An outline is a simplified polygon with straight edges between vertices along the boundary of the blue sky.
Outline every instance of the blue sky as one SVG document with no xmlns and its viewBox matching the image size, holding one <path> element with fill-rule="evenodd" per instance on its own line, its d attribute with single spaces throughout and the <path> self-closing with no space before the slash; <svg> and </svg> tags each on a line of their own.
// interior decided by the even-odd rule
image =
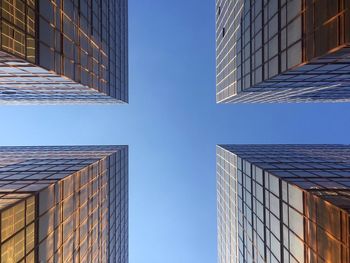
<svg viewBox="0 0 350 263">
<path fill-rule="evenodd" d="M 130 105 L 114 106 L 0 106 L 0 145 L 65 145 L 88 144 L 130 144 L 130 263 L 216 263 L 216 222 L 215 145 L 222 143 L 350 143 L 350 104 L 297 104 L 263 105 L 215 105 L 215 44 L 214 39 L 215 21 L 214 17 L 215 5 L 213 0 L 179 0 L 175 1 L 155 0 L 129 0 L 130 22 Z"/>
</svg>

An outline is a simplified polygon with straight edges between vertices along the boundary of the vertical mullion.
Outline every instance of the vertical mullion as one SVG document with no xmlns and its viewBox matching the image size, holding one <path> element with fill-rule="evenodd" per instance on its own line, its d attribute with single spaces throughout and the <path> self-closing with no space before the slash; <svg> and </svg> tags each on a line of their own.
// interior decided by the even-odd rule
<svg viewBox="0 0 350 263">
<path fill-rule="evenodd" d="M 106 42 L 107 49 L 106 51 L 108 58 L 106 70 L 106 78 L 107 76 L 106 85 L 106 92 L 109 96 L 111 94 L 110 89 L 110 81 L 111 77 L 110 70 L 110 59 L 111 61 L 110 55 L 111 51 L 110 40 L 110 2 L 109 0 L 107 2 L 106 16 L 107 14 L 107 25 L 105 25 L 107 30 L 106 33 L 107 40 L 106 38 L 107 44 Z"/>
<path fill-rule="evenodd" d="M 3 23 L 2 16 L 2 5 L 3 1 L 0 1 L 0 51 L 2 48 L 2 27 Z"/>
<path fill-rule="evenodd" d="M 283 228 L 283 194 L 282 185 L 282 181 L 281 179 L 277 177 L 279 181 L 279 206 L 280 214 L 279 212 L 280 232 L 280 258 L 282 262 L 285 262 L 284 255 L 283 250 L 284 252 L 284 244 L 283 239 L 284 241 Z"/>
<path fill-rule="evenodd" d="M 252 35 L 252 31 L 253 13 L 253 9 L 254 11 L 253 5 L 253 1 L 250 1 L 249 14 L 249 32 L 250 36 L 249 43 L 249 49 L 250 55 L 249 53 L 250 69 L 249 75 L 250 79 L 250 83 L 249 86 L 250 88 L 253 84 L 253 58 L 252 53 L 253 55 L 252 48 L 252 39 L 253 39 Z"/>
<path fill-rule="evenodd" d="M 34 240 L 34 261 L 36 262 L 39 257 L 39 193 L 37 193 L 34 197 L 35 202 L 34 213 L 35 214 L 34 217 L 35 226 L 34 235 L 35 235 Z"/>
<path fill-rule="evenodd" d="M 59 18 L 60 16 L 60 56 L 61 60 L 60 62 L 61 72 L 60 72 L 63 76 L 64 74 L 64 51 L 63 47 L 64 41 L 63 42 L 64 37 L 63 30 L 63 21 L 64 15 L 63 9 L 64 11 L 63 1 L 61 1 L 59 10 L 57 11 L 60 12 Z"/>
<path fill-rule="evenodd" d="M 281 10 L 281 0 L 278 0 L 278 9 L 277 13 L 278 19 L 278 31 L 277 35 L 278 39 L 278 52 L 277 56 L 278 62 L 278 74 L 281 74 L 282 70 L 281 61 Z"/>
<path fill-rule="evenodd" d="M 343 44 L 345 42 L 344 37 L 344 29 L 345 23 L 344 25 L 345 11 L 344 13 L 340 15 L 337 19 L 338 21 L 337 25 L 338 31 L 338 46 Z M 342 0 L 338 0 L 338 14 L 342 12 L 344 9 L 344 1 Z"/>
<path fill-rule="evenodd" d="M 307 33 L 306 26 L 306 11 L 307 13 L 306 4 L 306 0 L 302 0 L 301 3 L 301 24 L 302 22 L 301 29 L 302 29 L 301 36 L 302 54 L 302 63 L 306 61 L 307 61 L 307 42 L 306 31 Z"/>
<path fill-rule="evenodd" d="M 265 173 L 266 172 L 262 171 L 263 189 L 263 222 L 265 227 L 264 228 L 264 259 L 266 262 L 267 258 L 267 233 L 266 216 L 266 182 L 265 177 L 266 179 Z"/>
<path fill-rule="evenodd" d="M 262 77 L 262 81 L 266 80 L 265 79 L 265 42 L 264 44 L 265 38 L 265 16 L 265 7 L 264 0 L 259 0 L 261 1 L 262 11 L 262 44 Z"/>
<path fill-rule="evenodd" d="M 64 191 L 63 192 L 64 185 L 64 181 L 63 183 L 62 181 L 57 184 L 59 188 L 60 193 L 59 198 L 60 196 L 59 200 L 57 200 L 58 209 L 59 217 L 58 215 L 59 221 L 58 225 L 62 226 L 61 227 L 60 232 L 59 230 L 57 231 L 61 237 L 61 243 L 58 250 L 63 250 L 63 243 L 64 245 L 63 238 L 63 209 Z M 60 263 L 64 260 L 61 257 Z"/>
<path fill-rule="evenodd" d="M 118 96 L 121 97 L 121 92 L 122 74 L 122 36 L 123 34 L 122 29 L 124 24 L 123 21 L 122 12 L 123 4 L 123 0 L 117 0 L 118 4 L 116 6 L 115 11 L 115 15 L 117 18 L 116 24 L 115 33 L 117 35 L 116 40 L 120 43 L 119 46 L 117 53 L 116 51 L 116 56 L 118 53 L 119 58 L 118 63 L 119 70 L 117 75 L 116 71 L 116 76 L 120 75 L 119 76 L 119 79 L 116 80 L 116 87 L 118 87 Z M 117 66 L 116 65 L 116 70 L 117 70 Z M 116 57 L 115 60 L 117 61 Z M 118 85 L 117 83 L 118 80 Z"/>
<path fill-rule="evenodd" d="M 76 32 L 77 40 L 76 38 L 77 44 L 76 52 L 78 53 L 77 55 L 78 61 L 76 62 L 76 66 L 79 72 L 78 71 L 79 77 L 79 82 L 82 83 L 82 74 L 81 57 L 81 53 L 82 51 L 80 39 L 81 33 L 80 34 L 81 26 L 81 21 L 80 23 L 81 17 L 81 0 L 78 0 L 77 14 L 76 25 Z M 80 184 L 79 185 L 80 187 Z"/>
<path fill-rule="evenodd" d="M 27 24 L 28 18 L 28 5 L 26 1 L 24 0 L 24 15 L 25 19 L 24 24 L 25 22 L 24 37 L 25 35 L 24 40 L 24 56 L 26 60 L 27 58 L 27 45 L 28 29 L 28 22 Z"/>
<path fill-rule="evenodd" d="M 78 238 L 79 245 L 78 250 L 78 254 L 80 260 L 81 257 L 81 235 L 80 231 L 81 223 L 81 214 L 80 216 L 81 210 L 81 186 L 82 188 L 81 179 L 81 172 L 79 172 L 78 175 L 78 179 L 79 189 L 77 197 L 78 199 L 78 204 L 77 215 L 79 224 L 77 228 Z M 79 0 L 79 4 L 80 2 L 80 0 Z"/>
<path fill-rule="evenodd" d="M 250 162 L 250 184 L 251 194 L 250 192 L 251 200 L 250 204 L 251 206 L 251 213 L 252 231 L 252 250 L 253 256 L 252 254 L 253 262 L 255 258 L 256 260 L 256 253 L 254 243 L 255 240 L 254 235 L 255 230 L 254 213 L 254 205 L 253 205 L 255 193 L 253 191 L 253 175 L 252 177 L 253 171 L 253 166 Z"/>
<path fill-rule="evenodd" d="M 35 45 L 34 43 L 35 49 L 35 60 L 34 58 L 35 64 L 39 65 L 40 63 L 40 46 L 39 39 L 40 35 L 39 30 L 39 23 L 40 17 L 39 12 L 40 2 L 39 0 L 35 0 L 34 2 L 35 6 L 34 7 L 34 11 L 35 15 L 34 20 L 35 26 L 34 24 L 35 35 L 34 37 L 35 41 Z"/>
<path fill-rule="evenodd" d="M 27 212 L 27 203 L 28 197 L 26 200 L 25 198 L 24 205 L 24 258 L 24 262 L 26 262 L 26 258 L 27 254 L 28 253 L 26 243 L 27 245 L 27 216 L 26 218 Z"/>
<path fill-rule="evenodd" d="M 244 46 L 243 37 L 244 32 L 242 24 L 243 24 L 244 12 L 244 8 L 242 8 L 242 14 L 240 20 L 240 27 L 239 31 L 241 32 L 240 35 L 240 39 L 239 41 L 241 42 L 240 49 L 240 64 L 241 70 L 240 75 L 241 91 L 244 90 L 243 83 L 244 85 L 243 78 L 243 50 Z M 241 0 L 243 1 L 245 0 Z"/>
<path fill-rule="evenodd" d="M 316 23 L 315 25 L 316 21 L 316 16 L 315 12 L 316 8 L 316 2 L 314 2 L 312 3 L 313 7 L 312 11 L 313 21 L 313 31 L 312 29 L 313 35 L 313 53 L 312 58 L 316 56 Z"/>
</svg>

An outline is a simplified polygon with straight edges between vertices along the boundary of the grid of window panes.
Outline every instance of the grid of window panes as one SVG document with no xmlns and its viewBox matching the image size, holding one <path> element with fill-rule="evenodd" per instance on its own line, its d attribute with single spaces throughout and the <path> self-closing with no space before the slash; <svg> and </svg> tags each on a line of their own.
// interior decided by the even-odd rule
<svg viewBox="0 0 350 263">
<path fill-rule="evenodd" d="M 347 193 L 350 188 L 350 147 L 346 145 L 238 145 L 228 145 L 228 150 L 232 151 L 246 160 L 270 172 L 288 182 L 308 191 L 312 191 L 314 195 L 317 195 L 326 200 L 332 203 L 336 206 L 348 211 L 350 210 L 350 199 Z"/>
<path fill-rule="evenodd" d="M 237 160 L 238 205 L 239 249 L 239 262 L 284 262 L 281 260 L 280 247 L 281 240 L 280 227 L 279 198 L 279 189 L 273 188 L 265 185 L 263 177 L 263 171 L 238 157 Z"/>
<path fill-rule="evenodd" d="M 122 146 L 76 146 L 72 147 L 0 147 L 0 208 L 4 211 L 17 211 L 12 208 L 24 203 L 25 198 L 32 201 L 31 196 L 35 195 L 36 201 L 36 216 L 34 221 L 36 226 L 34 253 L 31 247 L 19 251 L 15 258 L 13 247 L 28 243 L 25 239 L 20 239 L 22 232 L 29 235 L 31 230 L 21 231 L 23 218 L 18 211 L 14 219 L 15 230 L 6 229 L 2 223 L 2 235 L 4 243 L 1 248 L 1 255 L 12 261 L 0 261 L 4 262 L 20 262 L 25 253 L 29 255 L 26 262 L 85 262 L 116 262 L 112 259 L 118 258 L 120 262 L 128 262 L 128 245 L 122 242 L 128 242 L 128 209 L 127 148 Z M 114 197 L 113 202 L 119 210 L 109 206 L 112 194 Z M 13 220 L 8 216 L 2 215 L 2 220 Z M 110 255 L 109 248 L 116 250 Z M 113 210 L 114 218 L 110 217 L 111 210 Z M 30 220 L 30 227 L 34 227 Z M 15 238 L 9 238 L 14 234 Z M 109 227 L 113 224 L 114 228 Z M 124 224 L 119 226 L 115 224 Z"/>
<path fill-rule="evenodd" d="M 218 229 L 217 227 L 218 234 L 218 262 L 223 263 L 234 263 L 238 262 L 238 258 L 237 249 L 238 245 L 237 240 L 238 235 L 237 214 L 237 193 L 236 156 L 228 151 L 218 147 L 217 150 L 217 219 Z"/>
<path fill-rule="evenodd" d="M 36 226 L 35 217 L 36 205 L 35 196 L 26 197 L 14 194 L 8 196 L 8 198 L 19 198 L 13 206 L 0 212 L 1 220 L 1 262 L 8 262 L 6 263 L 18 262 L 35 263 L 35 232 Z M 2 196 L 3 200 L 6 197 Z"/>
<path fill-rule="evenodd" d="M 309 61 L 316 57 L 321 56 L 344 45 L 350 45 L 350 4 L 348 0 L 327 1 L 319 0 L 312 1 L 308 0 L 304 0 L 305 11 L 304 18 L 304 24 L 305 32 L 304 45 L 305 49 L 304 51 L 305 61 Z"/>
<path fill-rule="evenodd" d="M 4 0 L 0 2 L 0 8 L 1 12 L 0 17 L 0 32 L 1 34 L 0 49 L 10 53 L 34 63 L 35 61 L 35 47 L 36 29 L 35 8 L 36 10 L 35 0 Z"/>
<path fill-rule="evenodd" d="M 232 102 L 247 103 L 258 102 L 270 103 L 287 102 L 348 102 L 350 99 L 350 86 L 349 75 L 350 69 L 349 60 L 350 48 L 345 47 L 329 55 L 324 56 L 303 66 L 298 67 L 281 74 L 255 86 L 243 91 L 229 101 Z"/>
<path fill-rule="evenodd" d="M 107 251 L 108 229 L 108 174 L 106 161 L 99 161 L 82 170 L 76 174 L 68 176 L 47 188 L 39 192 L 38 231 L 38 261 L 49 262 L 55 259 L 61 262 L 97 262 L 95 261 L 107 262 L 108 255 Z"/>
<path fill-rule="evenodd" d="M 58 174 L 57 178 L 53 177 L 52 179 L 61 179 L 58 173 L 74 172 L 79 170 L 86 166 L 95 162 L 111 154 L 126 147 L 123 146 L 108 146 L 103 146 L 24 146 L 20 147 L 4 146 L 0 146 L 0 166 L 1 178 L 11 181 L 16 179 L 17 177 L 9 177 L 12 176 L 20 176 L 21 173 L 26 172 L 32 172 L 28 175 L 34 175 L 46 172 L 48 176 Z M 52 168 L 52 173 L 48 173 L 48 168 Z M 24 175 L 19 178 L 20 179 L 26 178 Z M 38 179 L 42 179 L 45 177 L 41 177 Z"/>
<path fill-rule="evenodd" d="M 349 200 L 350 186 L 350 147 L 345 145 L 226 145 L 219 148 L 218 152 L 230 152 L 236 159 L 231 157 L 231 162 L 237 162 L 237 192 L 238 210 L 237 214 L 238 234 L 239 262 L 267 262 L 348 262 L 350 258 L 349 221 L 350 204 Z"/>
<path fill-rule="evenodd" d="M 244 3 L 244 0 L 231 1 L 227 0 L 217 0 L 216 3 L 216 65 L 217 101 L 221 101 L 225 98 L 237 93 L 237 92 L 241 87 L 237 86 L 241 83 L 237 82 L 237 77 L 241 74 L 237 71 L 240 69 L 240 59 L 238 55 L 240 48 L 240 31 L 242 11 Z"/>
<path fill-rule="evenodd" d="M 109 234 L 109 250 L 110 262 L 128 262 L 128 190 L 128 170 L 127 151 L 123 150 L 109 157 L 110 162 L 109 169 Z"/>
<path fill-rule="evenodd" d="M 35 103 L 42 104 L 46 103 L 50 104 L 71 103 L 75 104 L 80 103 L 100 103 L 107 104 L 116 102 L 116 100 L 110 96 L 106 96 L 96 90 L 87 88 L 87 87 L 63 76 L 60 76 L 55 73 L 39 67 L 34 66 L 23 59 L 18 59 L 12 55 L 0 51 L 0 103 L 12 104 L 16 103 L 21 104 L 30 104 Z"/>
<path fill-rule="evenodd" d="M 119 0 L 115 1 L 107 0 L 85 0 L 79 1 L 69 0 L 65 1 L 49 0 L 38 1 L 28 0 L 7 0 L 1 2 L 2 17 L 0 16 L 2 40 L 2 50 L 37 65 L 30 65 L 29 75 L 18 76 L 13 70 L 19 67 L 21 71 L 22 63 L 9 55 L 4 75 L 0 74 L 0 79 L 3 75 L 12 85 L 12 90 L 6 91 L 6 85 L 2 86 L 5 91 L 5 101 L 37 103 L 44 102 L 49 103 L 51 98 L 56 103 L 73 103 L 81 101 L 103 103 L 128 102 L 128 47 L 127 0 Z M 41 74 L 50 75 L 52 82 L 48 82 L 46 76 L 42 79 L 45 83 L 41 85 Z M 21 28 L 26 31 L 20 34 L 16 32 Z M 8 29 L 11 25 L 15 29 Z M 67 78 L 72 82 L 68 83 Z"/>
<path fill-rule="evenodd" d="M 334 1 L 320 1 L 297 0 L 267 1 L 263 0 L 251 1 L 239 1 L 217 0 L 216 40 L 217 44 L 217 102 L 277 102 L 350 101 L 349 69 L 349 57 L 350 7 L 349 1 L 344 0 Z"/>
<path fill-rule="evenodd" d="M 311 193 L 304 192 L 305 212 L 304 211 L 305 233 L 305 243 L 307 244 L 305 247 L 306 256 L 309 262 L 350 262 L 350 228 L 349 224 L 350 220 L 349 212 L 345 212 L 337 207 L 328 203 Z M 289 225 L 293 224 L 295 214 L 291 214 L 291 210 L 289 210 Z M 289 243 L 293 245 L 293 241 L 289 235 Z M 301 218 L 299 214 L 297 218 Z"/>
<path fill-rule="evenodd" d="M 220 56 L 217 56 L 218 75 L 217 90 L 217 98 L 219 102 L 224 101 L 242 91 L 274 76 L 301 63 L 302 61 L 302 17 L 301 8 L 302 0 L 284 1 L 255 1 L 250 5 L 250 1 L 240 0 L 242 1 L 217 0 L 217 19 L 217 50 Z M 222 83 L 222 79 L 226 79 L 226 83 Z M 236 88 L 229 88 L 230 85 Z M 226 71 L 221 69 L 226 67 Z"/>
<path fill-rule="evenodd" d="M 350 199 L 347 193 L 350 188 L 350 147 L 347 145 L 227 145 L 226 148 L 244 159 L 265 170 L 270 172 L 288 182 L 319 196 L 324 199 L 345 210 L 350 211 Z"/>
<path fill-rule="evenodd" d="M 39 46 L 39 65 L 52 70 L 67 77 L 111 96 L 126 101 L 125 87 L 126 71 L 125 61 L 126 15 L 126 0 L 113 1 L 103 0 L 102 1 L 96 0 L 89 1 L 85 0 L 79 2 L 71 0 L 61 1 L 47 0 L 41 2 L 39 6 L 39 37 L 40 41 Z"/>
</svg>

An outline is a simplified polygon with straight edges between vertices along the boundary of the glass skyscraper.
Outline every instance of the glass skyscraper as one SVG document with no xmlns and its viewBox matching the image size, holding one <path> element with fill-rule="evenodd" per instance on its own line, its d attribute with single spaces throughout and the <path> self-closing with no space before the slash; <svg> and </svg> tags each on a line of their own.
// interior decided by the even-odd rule
<svg viewBox="0 0 350 263">
<path fill-rule="evenodd" d="M 341 263 L 350 262 L 350 146 L 346 145 L 223 145 L 217 147 L 217 188 L 218 210 L 218 262 L 223 263 L 250 262 L 267 262 L 302 263 L 306 262 Z"/>
<path fill-rule="evenodd" d="M 350 101 L 350 1 L 346 0 L 333 1 L 319 0 L 283 0 L 275 1 L 257 0 L 253 1 L 243 0 L 216 0 L 216 49 L 217 103 L 252 102 L 335 102 Z"/>
<path fill-rule="evenodd" d="M 34 262 L 111 262 L 128 263 L 128 146 L 73 146 L 71 147 L 0 147 L 0 246 L 1 262 L 11 263 L 21 262 L 25 263 Z"/>
<path fill-rule="evenodd" d="M 128 29 L 127 0 L 6 0 L 1 0 L 0 8 L 0 103 L 38 104 L 43 103 L 55 104 L 60 103 L 123 103 L 128 101 Z"/>
</svg>

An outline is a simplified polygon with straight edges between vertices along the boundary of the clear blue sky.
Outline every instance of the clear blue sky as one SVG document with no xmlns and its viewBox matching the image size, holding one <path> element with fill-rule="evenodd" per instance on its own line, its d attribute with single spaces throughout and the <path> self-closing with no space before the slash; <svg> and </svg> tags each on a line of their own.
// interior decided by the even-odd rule
<svg viewBox="0 0 350 263">
<path fill-rule="evenodd" d="M 214 36 L 215 24 L 214 15 L 215 5 L 214 0 L 179 0 L 175 1 L 155 0 L 130 0 L 130 105 L 114 106 L 0 106 L 0 145 L 59 145 L 92 144 L 130 144 L 130 263 L 216 263 L 216 206 L 215 171 L 215 145 L 221 143 L 350 143 L 350 104 L 301 104 L 279 105 L 215 105 L 215 47 Z"/>
</svg>

